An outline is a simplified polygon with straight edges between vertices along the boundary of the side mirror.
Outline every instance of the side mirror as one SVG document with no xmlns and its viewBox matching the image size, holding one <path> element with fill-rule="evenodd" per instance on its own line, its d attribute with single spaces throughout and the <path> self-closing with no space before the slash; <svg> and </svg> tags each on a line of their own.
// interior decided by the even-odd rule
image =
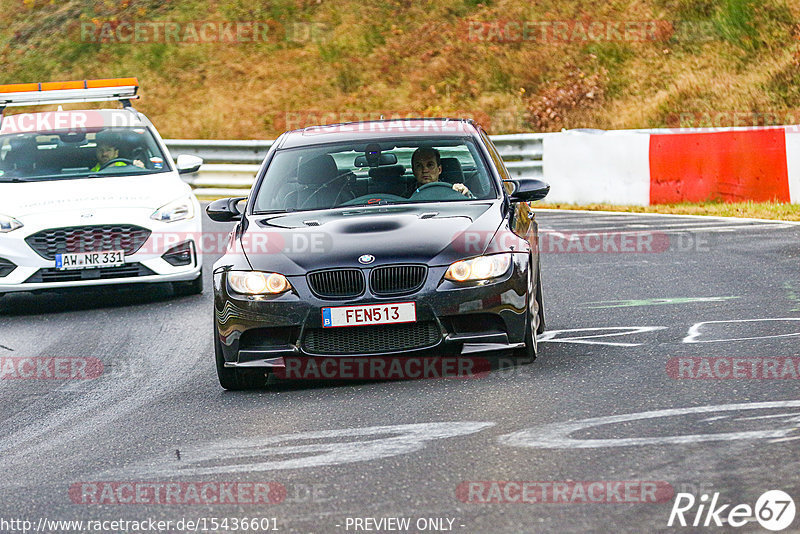
<svg viewBox="0 0 800 534">
<path fill-rule="evenodd" d="M 177 157 L 176 166 L 179 174 L 187 174 L 197 172 L 203 163 L 203 159 L 197 156 L 181 154 Z"/>
<path fill-rule="evenodd" d="M 509 194 L 510 202 L 530 202 L 540 200 L 546 197 L 550 190 L 550 185 L 538 179 L 526 178 L 520 178 L 511 180 L 504 180 L 504 184 L 508 184 L 512 186 L 512 190 Z"/>
<path fill-rule="evenodd" d="M 206 211 L 209 217 L 213 220 L 219 222 L 227 222 L 241 220 L 242 215 L 237 206 L 240 201 L 244 200 L 248 197 L 235 197 L 231 198 L 226 198 L 217 200 L 212 202 L 207 206 Z"/>
</svg>

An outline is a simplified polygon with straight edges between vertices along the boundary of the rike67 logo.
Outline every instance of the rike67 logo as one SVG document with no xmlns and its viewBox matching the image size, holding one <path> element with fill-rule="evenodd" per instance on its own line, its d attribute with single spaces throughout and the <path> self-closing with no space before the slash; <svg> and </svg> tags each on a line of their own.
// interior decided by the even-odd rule
<svg viewBox="0 0 800 534">
<path fill-rule="evenodd" d="M 725 524 L 731 527 L 738 528 L 743 526 L 750 522 L 757 521 L 761 527 L 773 531 L 781 531 L 791 526 L 794 520 L 796 510 L 794 501 L 788 494 L 780 490 L 771 490 L 762 494 L 757 500 L 753 508 L 748 504 L 723 504 L 719 502 L 719 492 L 714 493 L 709 502 L 709 494 L 702 494 L 698 501 L 691 493 L 677 493 L 667 525 L 702 527 L 716 526 L 721 527 Z"/>
</svg>

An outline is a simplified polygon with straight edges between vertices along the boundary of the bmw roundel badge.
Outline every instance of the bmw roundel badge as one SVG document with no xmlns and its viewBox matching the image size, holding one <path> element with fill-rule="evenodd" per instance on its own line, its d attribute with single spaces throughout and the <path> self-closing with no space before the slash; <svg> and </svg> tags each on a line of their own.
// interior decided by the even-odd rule
<svg viewBox="0 0 800 534">
<path fill-rule="evenodd" d="M 370 264 L 374 262 L 375 258 L 373 255 L 369 254 L 364 254 L 358 258 L 358 261 L 363 264 Z"/>
</svg>

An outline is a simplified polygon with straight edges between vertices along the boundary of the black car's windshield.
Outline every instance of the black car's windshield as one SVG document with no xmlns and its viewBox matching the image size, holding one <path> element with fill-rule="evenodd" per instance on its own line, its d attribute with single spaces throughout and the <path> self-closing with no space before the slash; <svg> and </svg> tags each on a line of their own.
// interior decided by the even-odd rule
<svg viewBox="0 0 800 534">
<path fill-rule="evenodd" d="M 433 138 L 424 140 L 384 140 L 372 143 L 358 142 L 280 150 L 274 155 L 256 195 L 254 209 L 256 213 L 280 211 L 315 210 L 350 206 L 423 202 L 464 201 L 496 198 L 497 194 L 493 181 L 473 140 L 469 138 Z"/>
<path fill-rule="evenodd" d="M 144 127 L 98 129 L 94 131 L 77 133 L 37 132 L 0 135 L 0 182 L 37 181 L 161 173 L 169 171 L 169 166 L 151 133 Z"/>
</svg>

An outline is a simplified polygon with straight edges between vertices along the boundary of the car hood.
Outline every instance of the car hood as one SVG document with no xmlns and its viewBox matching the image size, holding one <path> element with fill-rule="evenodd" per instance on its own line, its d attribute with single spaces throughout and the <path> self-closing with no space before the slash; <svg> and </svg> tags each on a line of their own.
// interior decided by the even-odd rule
<svg viewBox="0 0 800 534">
<path fill-rule="evenodd" d="M 274 215 L 251 215 L 247 222 L 247 228 L 240 234 L 241 244 L 252 267 L 257 270 L 272 271 L 288 275 L 301 275 L 313 270 L 332 267 L 367 267 L 358 260 L 363 255 L 372 255 L 376 259 L 368 266 L 376 266 L 389 263 L 422 263 L 432 266 L 448 265 L 457 260 L 482 253 L 502 222 L 502 202 L 482 202 L 467 203 L 443 203 L 406 206 L 365 207 Z"/>
<path fill-rule="evenodd" d="M 87 209 L 116 208 L 145 208 L 154 210 L 181 196 L 190 194 L 190 188 L 172 173 L 160 173 L 151 175 L 127 176 L 117 176 L 106 178 L 67 179 L 59 180 L 12 183 L 0 182 L 0 213 L 17 218 L 30 214 L 45 212 L 51 213 Z"/>
</svg>

